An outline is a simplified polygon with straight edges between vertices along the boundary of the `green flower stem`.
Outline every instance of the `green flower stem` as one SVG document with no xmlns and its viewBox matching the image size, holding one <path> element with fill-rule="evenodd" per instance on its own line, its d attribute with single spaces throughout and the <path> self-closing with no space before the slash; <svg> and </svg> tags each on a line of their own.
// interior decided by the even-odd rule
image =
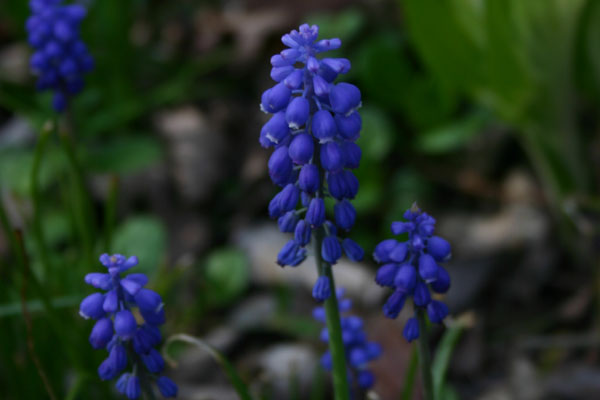
<svg viewBox="0 0 600 400">
<path fill-rule="evenodd" d="M 321 248 L 324 236 L 324 229 L 321 227 L 315 231 L 314 251 L 319 275 L 324 275 L 329 278 L 331 289 L 331 296 L 324 302 L 324 306 L 326 313 L 326 323 L 329 339 L 329 348 L 332 356 L 333 368 L 333 374 L 334 400 L 349 400 L 350 394 L 347 377 L 347 370 L 344 345 L 343 345 L 340 319 L 334 279 L 331 266 L 322 259 L 321 252 Z"/>
<path fill-rule="evenodd" d="M 59 135 L 62 147 L 67 157 L 68 162 L 74 185 L 73 190 L 74 203 L 73 203 L 77 226 L 82 239 L 82 243 L 84 251 L 84 259 L 88 266 L 88 270 L 92 270 L 93 260 L 93 251 L 95 232 L 95 223 L 92 212 L 91 205 L 91 200 L 88 195 L 85 185 L 85 181 L 82 167 L 79 162 L 76 153 L 75 146 L 71 137 L 66 132 L 60 132 Z"/>
<path fill-rule="evenodd" d="M 418 341 L 419 347 L 419 359 L 421 370 L 421 376 L 425 400 L 434 400 L 434 395 L 432 375 L 432 368 L 431 357 L 429 348 L 427 324 L 424 309 L 418 308 L 416 312 L 419 325 L 419 337 Z"/>
<path fill-rule="evenodd" d="M 111 253 L 112 239 L 112 234 L 114 229 L 118 196 L 119 188 L 119 177 L 115 175 L 110 178 L 108 197 L 106 203 L 104 223 L 105 238 L 104 251 Z"/>
<path fill-rule="evenodd" d="M 39 253 L 42 265 L 44 269 L 44 277 L 47 278 L 51 275 L 52 268 L 48 254 L 47 244 L 42 227 L 41 206 L 41 194 L 39 186 L 39 177 L 41 164 L 46 147 L 51 134 L 57 130 L 56 122 L 52 121 L 47 123 L 42 130 L 35 149 L 33 163 L 31 171 L 30 181 L 32 198 L 33 212 L 32 220 L 35 243 Z"/>
</svg>

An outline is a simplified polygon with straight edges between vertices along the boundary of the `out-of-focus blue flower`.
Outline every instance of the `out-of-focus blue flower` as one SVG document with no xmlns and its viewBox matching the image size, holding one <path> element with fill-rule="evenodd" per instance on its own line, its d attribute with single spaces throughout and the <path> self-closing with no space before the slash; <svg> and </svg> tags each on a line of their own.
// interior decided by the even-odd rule
<svg viewBox="0 0 600 400">
<path fill-rule="evenodd" d="M 350 61 L 344 58 L 319 57 L 322 53 L 339 48 L 342 42 L 338 39 L 328 39 L 318 40 L 318 27 L 305 24 L 298 29 L 284 35 L 282 41 L 288 48 L 271 58 L 271 77 L 277 84 L 264 92 L 261 98 L 261 109 L 272 116 L 261 129 L 259 141 L 263 147 L 275 149 L 269 160 L 268 167 L 270 177 L 275 184 L 283 188 L 273 199 L 268 207 L 271 218 L 277 218 L 281 232 L 294 232 L 294 243 L 288 242 L 279 254 L 277 262 L 282 266 L 297 266 L 305 257 L 304 247 L 309 243 L 313 230 L 321 229 L 326 220 L 326 214 L 324 198 L 328 196 L 336 200 L 334 211 L 335 226 L 342 231 L 349 231 L 355 223 L 356 211 L 349 201 L 355 197 L 358 190 L 358 181 L 351 170 L 359 167 L 362 150 L 355 144 L 363 123 L 357 110 L 361 104 L 361 94 L 356 86 L 345 82 L 336 83 L 336 78 L 350 70 Z M 324 260 L 331 264 L 336 263 L 344 251 L 350 260 L 359 261 L 365 254 L 357 243 L 345 241 L 325 225 L 326 242 L 321 250 Z M 329 292 L 316 289 L 313 293 L 323 295 Z M 298 209 L 298 199 L 302 200 L 302 208 Z"/>
<path fill-rule="evenodd" d="M 161 343 L 162 338 L 158 326 L 164 323 L 164 310 L 161 296 L 152 290 L 144 288 L 148 281 L 147 275 L 140 273 L 132 273 L 125 276 L 120 276 L 138 263 L 136 256 L 127 258 L 119 254 L 112 255 L 102 254 L 99 261 L 107 268 L 108 273 L 88 273 L 83 280 L 88 284 L 104 292 L 96 292 L 83 299 L 80 306 L 80 315 L 87 319 L 91 318 L 97 320 L 88 339 L 94 349 L 107 349 L 108 356 L 97 369 L 101 380 L 109 380 L 121 375 L 116 384 L 117 390 L 131 399 L 138 399 L 141 391 L 138 374 L 145 374 L 151 378 L 163 371 L 165 363 L 161 355 L 154 347 Z M 175 397 L 178 387 L 165 376 L 157 379 L 158 388 L 165 397 Z M 129 359 L 134 369 L 132 373 L 123 372 L 127 367 Z M 137 321 L 132 311 L 137 307 L 142 317 Z"/>
<path fill-rule="evenodd" d="M 381 348 L 379 344 L 375 342 L 369 342 L 363 329 L 363 322 L 361 318 L 353 315 L 346 315 L 341 317 L 342 338 L 345 350 L 345 355 L 348 367 L 348 377 L 350 385 L 355 381 L 362 389 L 368 389 L 372 387 L 374 383 L 374 378 L 372 373 L 368 369 L 368 363 L 378 358 L 381 354 Z M 339 301 L 339 309 L 340 313 L 347 313 L 351 308 L 352 302 L 348 299 L 343 297 L 345 292 L 343 288 L 338 288 L 336 294 Z M 332 370 L 332 362 L 330 350 L 323 354 L 321 361 L 321 365 L 328 370 Z M 323 307 L 318 307 L 313 310 L 313 317 L 318 321 L 325 324 L 325 311 Z M 325 342 L 328 342 L 328 332 L 326 327 L 321 330 L 320 339 Z"/>
<path fill-rule="evenodd" d="M 68 103 L 68 99 L 82 90 L 84 85 L 83 75 L 93 69 L 94 61 L 80 37 L 80 25 L 87 12 L 83 5 L 77 4 L 63 5 L 61 0 L 30 0 L 29 4 L 32 14 L 27 20 L 26 25 L 29 43 L 35 50 L 30 59 L 30 66 L 32 70 L 38 77 L 37 90 L 54 90 L 53 107 L 57 112 L 63 112 Z"/>
<path fill-rule="evenodd" d="M 396 318 L 402 309 L 407 299 L 412 298 L 414 306 L 425 310 L 431 322 L 440 324 L 449 313 L 448 307 L 442 302 L 432 298 L 431 291 L 440 294 L 446 293 L 450 287 L 450 277 L 447 271 L 440 263 L 448 261 L 451 255 L 451 246 L 445 239 L 433 235 L 435 226 L 435 219 L 419 209 L 416 204 L 404 213 L 405 221 L 393 222 L 391 226 L 392 233 L 396 235 L 407 234 L 409 238 L 403 242 L 392 239 L 383 240 L 376 246 L 373 256 L 378 263 L 382 264 L 377 272 L 375 280 L 379 285 L 389 287 L 394 290 L 383 307 L 384 314 L 389 318 Z M 419 325 L 416 318 L 410 318 L 404 327 L 403 334 L 407 340 L 411 341 L 419 337 Z"/>
</svg>

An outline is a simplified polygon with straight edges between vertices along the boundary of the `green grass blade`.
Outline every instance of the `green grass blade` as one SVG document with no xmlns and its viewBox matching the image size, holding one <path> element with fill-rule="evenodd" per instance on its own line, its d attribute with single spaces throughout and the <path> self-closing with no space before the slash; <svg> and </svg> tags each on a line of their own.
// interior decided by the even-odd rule
<svg viewBox="0 0 600 400">
<path fill-rule="evenodd" d="M 167 351 L 169 345 L 176 341 L 187 343 L 195 346 L 208 352 L 212 357 L 221 367 L 229 379 L 235 390 L 242 400 L 253 400 L 248 388 L 237 372 L 234 366 L 215 348 L 206 342 L 198 338 L 185 334 L 177 334 L 171 336 L 166 340 L 163 353 L 164 353 L 166 359 L 173 361 L 171 357 L 170 358 Z"/>
<path fill-rule="evenodd" d="M 437 349 L 436 355 L 432 366 L 432 370 L 434 386 L 435 399 L 438 400 L 442 399 L 442 391 L 448 366 L 454 349 L 462 333 L 463 329 L 462 325 L 456 325 L 448 328 L 444 334 Z"/>
</svg>

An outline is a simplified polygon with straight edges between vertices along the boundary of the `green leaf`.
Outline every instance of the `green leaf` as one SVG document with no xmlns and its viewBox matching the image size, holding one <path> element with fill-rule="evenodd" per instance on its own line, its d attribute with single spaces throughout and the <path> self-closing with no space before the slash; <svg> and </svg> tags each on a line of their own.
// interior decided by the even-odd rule
<svg viewBox="0 0 600 400">
<path fill-rule="evenodd" d="M 235 390 L 242 400 L 253 400 L 248 387 L 241 378 L 233 365 L 227 359 L 227 358 L 216 349 L 205 341 L 195 337 L 185 334 L 177 334 L 171 336 L 166 340 L 163 351 L 165 357 L 169 362 L 174 362 L 168 353 L 168 348 L 170 344 L 178 341 L 191 344 L 209 353 L 211 356 L 219 365 L 223 370 L 229 379 Z"/>
<path fill-rule="evenodd" d="M 413 400 L 413 395 L 414 387 L 416 379 L 419 360 L 419 356 L 418 351 L 416 346 L 413 346 L 411 353 L 411 357 L 409 363 L 409 365 L 406 371 L 403 383 L 404 387 L 402 391 L 401 400 Z"/>
<path fill-rule="evenodd" d="M 488 113 L 480 112 L 475 112 L 468 115 L 463 118 L 429 131 L 421 133 L 416 140 L 416 147 L 420 150 L 426 153 L 443 153 L 455 150 L 465 145 L 472 138 L 483 129 L 487 122 L 491 119 Z"/>
<path fill-rule="evenodd" d="M 108 141 L 104 141 L 96 145 L 90 150 L 88 155 L 85 159 L 89 169 L 96 172 L 129 173 L 137 171 L 150 166 L 162 160 L 163 155 L 160 143 L 157 139 L 150 135 L 142 136 L 124 136 Z"/>
<path fill-rule="evenodd" d="M 399 35 L 393 33 L 375 35 L 362 43 L 353 66 L 354 73 L 361 82 L 361 87 L 371 104 L 376 103 L 383 105 L 393 110 L 401 108 L 407 99 L 405 88 L 409 85 L 413 76 L 413 69 L 404 54 Z"/>
<path fill-rule="evenodd" d="M 386 114 L 377 108 L 371 107 L 364 107 L 360 112 L 363 123 L 363 128 L 360 137 L 357 142 L 361 148 L 364 160 L 380 161 L 387 156 L 392 149 L 395 134 L 393 125 Z"/>
<path fill-rule="evenodd" d="M 445 385 L 445 378 L 449 363 L 454 349 L 462 333 L 463 329 L 462 325 L 455 325 L 448 328 L 444 334 L 438 346 L 435 358 L 432 365 L 432 370 L 435 398 L 436 399 L 445 399 L 442 397 L 442 391 Z"/>
<path fill-rule="evenodd" d="M 115 253 L 119 253 L 128 256 L 137 256 L 139 260 L 139 265 L 135 270 L 151 275 L 155 273 L 160 261 L 164 258 L 166 247 L 166 231 L 161 221 L 154 217 L 148 216 L 137 216 L 129 219 L 123 224 L 119 226 L 115 232 L 113 247 Z"/>
<path fill-rule="evenodd" d="M 208 288 L 208 296 L 209 300 L 217 304 L 226 304 L 237 298 L 247 288 L 249 281 L 249 268 L 248 261 L 244 253 L 237 249 L 233 248 L 224 248 L 215 251 L 209 255 L 204 270 Z"/>
</svg>

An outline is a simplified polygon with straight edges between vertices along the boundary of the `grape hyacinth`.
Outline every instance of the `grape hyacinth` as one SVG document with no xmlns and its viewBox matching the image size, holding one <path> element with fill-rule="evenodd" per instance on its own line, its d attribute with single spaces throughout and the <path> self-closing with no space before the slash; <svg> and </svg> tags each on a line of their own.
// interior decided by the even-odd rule
<svg viewBox="0 0 600 400">
<path fill-rule="evenodd" d="M 433 235 L 436 222 L 434 218 L 419 209 L 416 204 L 404 213 L 405 222 L 393 222 L 390 229 L 394 235 L 407 234 L 409 239 L 401 243 L 394 239 L 386 239 L 377 245 L 374 252 L 374 257 L 377 262 L 383 265 L 378 269 L 375 280 L 379 285 L 389 287 L 394 290 L 383 307 L 384 314 L 389 318 L 396 318 L 402 309 L 407 298 L 411 297 L 416 310 L 425 310 L 431 322 L 440 324 L 449 312 L 448 308 L 443 302 L 433 299 L 430 290 L 438 294 L 446 293 L 450 287 L 450 277 L 446 269 L 438 263 L 448 261 L 451 255 L 451 246 L 445 239 Z M 419 322 L 415 316 L 407 321 L 403 331 L 403 335 L 409 342 L 420 337 Z"/>
<path fill-rule="evenodd" d="M 269 213 L 272 218 L 277 218 L 280 231 L 295 235 L 279 252 L 277 261 L 280 266 L 297 266 L 307 257 L 306 247 L 314 233 L 317 237 L 315 250 L 328 265 L 336 264 L 344 252 L 353 261 L 362 260 L 364 253 L 360 246 L 350 238 L 341 238 L 338 232 L 351 230 L 356 218 L 356 212 L 350 201 L 356 196 L 359 186 L 357 178 L 351 171 L 359 166 L 362 149 L 354 142 L 358 139 L 362 123 L 361 118 L 357 110 L 361 105 L 361 94 L 356 86 L 345 82 L 335 83 L 336 78 L 350 70 L 350 61 L 344 58 L 316 58 L 321 53 L 341 47 L 340 39 L 325 39 L 317 41 L 318 27 L 305 24 L 298 29 L 282 36 L 282 42 L 289 47 L 271 58 L 271 77 L 277 84 L 262 94 L 261 109 L 272 116 L 263 126 L 260 135 L 260 144 L 266 148 L 275 148 L 268 162 L 269 174 L 273 182 L 282 188 L 269 204 Z M 321 269 L 312 295 L 321 302 L 329 297 L 333 285 Z M 325 197 L 334 199 L 333 220 L 326 219 Z"/>
<path fill-rule="evenodd" d="M 90 273 L 85 276 L 86 283 L 106 293 L 96 292 L 86 297 L 80 304 L 80 315 L 86 319 L 91 318 L 96 321 L 89 338 L 90 343 L 94 349 L 107 349 L 108 357 L 98 366 L 98 375 L 103 380 L 111 380 L 121 374 L 116 384 L 117 390 L 131 399 L 139 398 L 142 390 L 153 391 L 148 385 L 150 380 L 154 379 L 163 397 L 176 397 L 177 387 L 169 378 L 160 375 L 165 366 L 164 359 L 155 348 L 162 340 L 158 326 L 165 322 L 165 314 L 161 297 L 154 291 L 144 288 L 149 279 L 142 273 L 133 273 L 121 278 L 121 274 L 138 264 L 138 259 L 134 256 L 127 258 L 119 254 L 112 255 L 102 254 L 99 261 L 108 269 L 108 273 Z M 133 367 L 132 372 L 123 373 L 130 361 Z M 136 306 L 141 317 L 137 320 L 132 311 Z"/>
<path fill-rule="evenodd" d="M 381 348 L 379 344 L 375 342 L 368 342 L 365 334 L 363 330 L 363 322 L 361 318 L 353 315 L 348 315 L 341 318 L 342 335 L 346 356 L 349 363 L 348 379 L 351 386 L 356 383 L 360 388 L 365 390 L 371 388 L 374 384 L 374 376 L 371 371 L 367 369 L 367 364 L 376 359 L 381 355 Z M 338 288 L 337 292 L 338 304 L 340 313 L 345 313 L 351 310 L 352 304 L 351 300 L 343 297 L 345 292 L 343 288 Z M 331 371 L 332 367 L 332 359 L 331 354 L 328 350 L 321 358 L 321 365 L 327 370 Z M 321 323 L 325 323 L 325 309 L 322 307 L 318 307 L 313 310 L 313 317 Z M 325 326 L 321 332 L 320 339 L 324 342 L 328 342 L 328 331 Z"/>
<path fill-rule="evenodd" d="M 67 106 L 69 97 L 78 93 L 84 88 L 83 74 L 89 72 L 94 66 L 94 62 L 85 44 L 80 38 L 80 25 L 87 12 L 84 6 L 77 4 L 62 5 L 60 0 L 31 0 L 29 4 L 32 14 L 27 20 L 26 25 L 29 43 L 35 50 L 30 59 L 30 66 L 32 70 L 38 77 L 37 86 L 38 90 L 53 90 L 53 108 L 58 112 L 64 111 Z"/>
</svg>

